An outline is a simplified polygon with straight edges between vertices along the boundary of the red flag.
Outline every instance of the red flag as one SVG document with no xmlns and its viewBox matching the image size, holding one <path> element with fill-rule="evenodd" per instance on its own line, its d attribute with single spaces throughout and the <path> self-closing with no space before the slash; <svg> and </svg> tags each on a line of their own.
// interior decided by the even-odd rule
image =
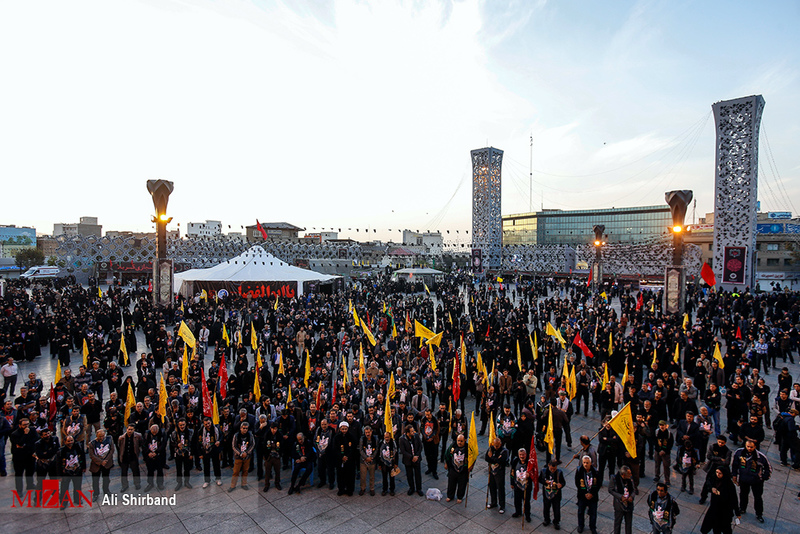
<svg viewBox="0 0 800 534">
<path fill-rule="evenodd" d="M 212 417 L 212 401 L 204 373 L 204 371 L 201 367 L 201 387 L 203 406 L 203 415 L 206 417 Z"/>
<path fill-rule="evenodd" d="M 315 399 L 316 409 L 319 410 L 321 405 L 321 400 L 322 382 L 320 381 L 316 395 L 316 401 Z"/>
<path fill-rule="evenodd" d="M 263 237 L 263 238 L 266 242 L 268 239 L 267 233 L 261 225 L 259 221 L 257 219 L 257 228 Z"/>
<path fill-rule="evenodd" d="M 49 403 L 49 409 L 48 418 L 51 424 L 53 424 L 57 410 L 55 394 L 53 384 L 51 383 L 50 393 L 49 398 L 50 398 Z"/>
<path fill-rule="evenodd" d="M 336 396 L 337 384 L 336 375 L 334 374 L 333 378 L 333 382 L 331 400 L 331 408 L 336 402 Z"/>
<path fill-rule="evenodd" d="M 581 338 L 579 333 L 576 333 L 575 337 L 573 341 L 573 345 L 577 345 L 581 349 L 583 353 L 586 358 L 593 358 L 593 354 L 585 343 Z"/>
<path fill-rule="evenodd" d="M 737 328 L 735 339 L 739 340 L 743 340 L 742 335 L 741 329 L 742 328 L 738 327 Z"/>
<path fill-rule="evenodd" d="M 643 305 L 643 294 L 641 290 L 640 291 L 637 300 L 636 307 L 636 311 L 640 311 L 640 310 Z"/>
<path fill-rule="evenodd" d="M 485 336 L 486 337 L 488 337 L 490 332 L 490 325 L 487 324 L 487 330 Z"/>
<path fill-rule="evenodd" d="M 539 489 L 538 468 L 538 459 L 535 444 L 535 434 L 531 441 L 528 459 L 527 472 L 533 486 L 532 491 L 532 498 L 537 501 Z"/>
<path fill-rule="evenodd" d="M 710 265 L 705 261 L 701 270 L 701 276 L 704 281 L 712 288 L 716 283 L 716 279 L 713 270 Z"/>
<path fill-rule="evenodd" d="M 594 268 L 590 267 L 589 275 L 587 281 L 587 287 L 589 287 L 591 286 L 592 274 L 593 269 Z"/>
<path fill-rule="evenodd" d="M 153 290 L 153 285 L 152 287 L 153 282 L 152 279 L 148 281 L 148 292 L 152 292 Z"/>
<path fill-rule="evenodd" d="M 460 385 L 460 366 L 458 353 L 457 352 L 454 359 L 453 382 L 452 386 L 453 398 L 457 402 L 460 398 L 460 392 L 461 394 Z"/>
<path fill-rule="evenodd" d="M 220 390 L 220 395 L 223 400 L 226 398 L 227 392 L 227 387 L 228 375 L 226 365 L 226 357 L 223 355 L 222 359 L 221 357 L 219 376 Z"/>
</svg>

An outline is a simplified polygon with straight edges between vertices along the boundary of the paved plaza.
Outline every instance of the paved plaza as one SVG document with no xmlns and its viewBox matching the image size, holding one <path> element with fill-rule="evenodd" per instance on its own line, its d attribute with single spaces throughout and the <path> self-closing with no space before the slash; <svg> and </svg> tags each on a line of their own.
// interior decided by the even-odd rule
<svg viewBox="0 0 800 534">
<path fill-rule="evenodd" d="M 397 491 L 394 497 L 380 495 L 380 474 L 376 476 L 376 496 L 336 496 L 336 489 L 309 487 L 299 494 L 287 495 L 290 471 L 282 471 L 283 491 L 262 492 L 263 482 L 257 485 L 254 471 L 249 481 L 250 489 L 228 493 L 231 469 L 223 469 L 222 487 L 202 488 L 202 472 L 192 471 L 193 488 L 177 491 L 176 505 L 163 507 L 104 505 L 99 501 L 90 507 L 61 510 L 11 508 L 14 485 L 9 453 L 9 476 L 0 480 L 0 494 L 4 500 L 3 528 L 7 533 L 44 532 L 99 534 L 109 532 L 132 533 L 231 533 L 242 534 L 254 532 L 320 534 L 324 532 L 396 534 L 457 532 L 461 534 L 492 532 L 552 532 L 554 527 L 542 525 L 542 497 L 532 503 L 532 522 L 523 524 L 520 518 L 513 518 L 513 493 L 507 488 L 506 514 L 500 515 L 496 510 L 486 510 L 488 477 L 483 455 L 487 448 L 487 436 L 478 436 L 481 455 L 471 476 L 466 504 L 431 501 L 416 495 L 408 496 L 404 469 L 397 479 Z M 734 530 L 736 534 L 777 532 L 785 534 L 800 532 L 800 508 L 797 494 L 800 489 L 800 472 L 781 466 L 771 430 L 767 430 L 763 449 L 773 466 L 773 477 L 764 485 L 765 524 L 756 523 L 751 497 L 748 513 Z M 675 529 L 676 533 L 698 532 L 707 506 L 698 504 L 699 494 L 706 474 L 697 471 L 695 496 L 680 492 L 680 477 L 672 470 L 670 493 L 677 498 L 681 511 Z M 648 459 L 634 510 L 634 532 L 651 532 L 646 500 L 655 487 L 653 461 Z M 563 471 L 568 485 L 563 489 L 561 532 L 577 532 L 577 511 L 574 472 L 578 464 L 575 460 Z M 20 377 L 34 370 L 44 382 L 46 392 L 55 374 L 56 364 L 44 346 L 42 355 L 32 362 L 20 362 Z M 575 414 L 571 423 L 574 448 L 581 434 L 592 436 L 599 430 L 599 413 L 590 411 L 588 417 Z M 598 532 L 605 534 L 613 531 L 613 507 L 606 485 L 601 494 L 598 510 Z M 169 462 L 171 469 L 165 471 L 166 491 L 151 490 L 151 496 L 172 496 L 175 483 L 175 463 Z M 439 481 L 423 475 L 423 490 L 434 487 L 444 492 L 447 482 L 441 464 Z M 120 488 L 119 470 L 115 465 L 111 472 L 111 493 L 118 493 Z M 765 377 L 774 394 L 777 389 L 776 371 Z M 800 364 L 788 365 L 795 382 L 800 376 Z M 565 465 L 573 453 L 562 444 L 562 460 Z M 84 492 L 91 488 L 91 477 L 87 470 L 83 483 Z M 73 355 L 72 370 L 77 371 L 80 355 Z M 468 413 L 474 408 L 474 401 L 468 398 L 466 405 Z M 138 332 L 139 348 L 145 347 L 143 335 Z M 544 453 L 539 454 L 539 467 L 544 467 Z M 132 366 L 125 369 L 127 375 L 135 372 Z"/>
</svg>

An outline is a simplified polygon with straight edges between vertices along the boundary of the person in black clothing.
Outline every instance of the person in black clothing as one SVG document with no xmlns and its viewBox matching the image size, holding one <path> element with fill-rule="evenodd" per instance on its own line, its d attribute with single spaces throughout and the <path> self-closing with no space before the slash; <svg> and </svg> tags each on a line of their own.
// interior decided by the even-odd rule
<svg viewBox="0 0 800 534">
<path fill-rule="evenodd" d="M 450 502 L 455 496 L 457 499 L 457 503 L 461 503 L 464 497 L 469 477 L 469 454 L 464 435 L 460 434 L 456 439 L 456 443 L 449 447 L 446 457 L 446 465 L 448 482 L 447 487 L 447 502 Z"/>
<path fill-rule="evenodd" d="M 316 460 L 316 453 L 312 444 L 305 439 L 305 435 L 300 431 L 296 436 L 296 440 L 293 453 L 294 465 L 291 478 L 290 487 L 288 491 L 290 495 L 295 492 L 300 493 L 301 489 L 311 474 Z M 299 475 L 302 470 L 303 472 L 302 476 Z"/>
<path fill-rule="evenodd" d="M 706 462 L 702 468 L 706 473 L 706 478 L 701 491 L 699 504 L 705 504 L 713 483 L 716 476 L 716 468 L 722 466 L 729 468 L 732 452 L 727 446 L 727 439 L 724 435 L 720 435 L 713 444 L 709 446 L 706 456 Z"/>
<path fill-rule="evenodd" d="M 421 496 L 423 495 L 421 483 L 421 453 L 423 448 L 422 441 L 412 425 L 406 425 L 404 434 L 399 441 L 399 450 L 402 457 L 403 464 L 405 465 L 409 487 L 408 494 L 409 496 L 416 492 Z"/>
<path fill-rule="evenodd" d="M 544 520 L 543 525 L 547 527 L 550 523 L 550 512 L 552 507 L 553 517 L 553 525 L 556 530 L 560 530 L 562 489 L 566 484 L 563 472 L 558 467 L 558 461 L 552 459 L 546 467 L 542 469 L 539 475 L 539 480 L 543 488 L 543 512 Z"/>
<path fill-rule="evenodd" d="M 79 506 L 79 493 L 81 489 L 83 474 L 86 468 L 86 461 L 82 443 L 76 443 L 73 436 L 67 436 L 64 446 L 61 449 L 59 455 L 59 462 L 61 478 L 61 497 L 62 509 L 67 508 L 67 494 L 70 483 L 73 488 L 73 497 L 72 502 L 75 506 Z"/>
<path fill-rule="evenodd" d="M 627 466 L 623 466 L 616 475 L 612 477 L 609 483 L 609 491 L 613 498 L 614 520 L 614 534 L 620 534 L 621 526 L 624 519 L 625 527 L 626 534 L 632 534 L 632 526 L 635 492 L 635 487 L 633 483 L 631 471 Z"/>
<path fill-rule="evenodd" d="M 502 442 L 499 438 L 495 438 L 493 442 L 485 454 L 484 458 L 489 466 L 489 489 L 491 501 L 487 508 L 491 509 L 499 506 L 499 513 L 504 514 L 506 497 L 505 484 L 506 468 L 509 464 L 509 451 L 503 446 Z"/>
<path fill-rule="evenodd" d="M 337 467 L 338 491 L 339 496 L 345 495 L 352 496 L 354 491 L 355 481 L 355 474 L 358 457 L 356 444 L 349 432 L 349 425 L 345 420 L 339 424 L 339 430 L 335 435 L 333 444 L 334 450 L 329 452 L 335 453 Z"/>
<path fill-rule="evenodd" d="M 194 445 L 193 432 L 187 426 L 186 419 L 182 418 L 178 420 L 177 427 L 172 433 L 170 437 L 171 444 L 176 464 L 176 471 L 177 483 L 175 491 L 179 491 L 184 485 L 191 490 L 190 475 L 194 452 Z"/>
<path fill-rule="evenodd" d="M 37 477 L 37 489 L 41 489 L 43 480 L 47 478 L 55 479 L 58 474 L 58 465 L 60 446 L 57 438 L 53 437 L 49 428 L 44 428 L 41 433 L 41 438 L 36 442 L 33 457 L 35 461 L 35 466 Z"/>
<path fill-rule="evenodd" d="M 162 432 L 157 425 L 153 424 L 143 438 L 144 458 L 147 469 L 148 482 L 144 490 L 146 492 L 153 488 L 153 479 L 155 474 L 158 490 L 164 490 L 164 479 L 163 468 L 166 444 Z"/>
<path fill-rule="evenodd" d="M 574 480 L 577 490 L 578 512 L 578 525 L 577 532 L 581 534 L 584 530 L 585 520 L 585 512 L 589 511 L 589 525 L 592 534 L 597 534 L 596 525 L 598 500 L 600 499 L 598 494 L 602 486 L 598 471 L 593 467 L 591 458 L 587 455 L 581 457 L 581 465 L 576 471 Z"/>
<path fill-rule="evenodd" d="M 392 438 L 391 432 L 384 432 L 384 438 L 379 447 L 379 458 L 382 474 L 382 496 L 386 496 L 387 492 L 394 497 L 395 489 L 395 478 L 392 474 L 392 470 L 397 467 L 397 446 L 395 442 Z"/>
<path fill-rule="evenodd" d="M 36 443 L 38 440 L 37 434 L 30 427 L 30 421 L 26 418 L 20 418 L 17 429 L 12 432 L 10 437 L 12 450 L 12 461 L 14 468 L 16 487 L 18 494 L 22 495 L 23 491 L 23 477 L 24 477 L 26 489 L 29 491 L 35 489 L 33 476 L 34 470 L 34 455 Z"/>
<path fill-rule="evenodd" d="M 531 522 L 530 507 L 532 488 L 531 474 L 527 470 L 527 451 L 523 448 L 519 448 L 517 456 L 511 461 L 511 482 L 514 492 L 514 498 L 515 512 L 511 517 L 518 518 L 524 513 L 527 522 Z"/>
</svg>

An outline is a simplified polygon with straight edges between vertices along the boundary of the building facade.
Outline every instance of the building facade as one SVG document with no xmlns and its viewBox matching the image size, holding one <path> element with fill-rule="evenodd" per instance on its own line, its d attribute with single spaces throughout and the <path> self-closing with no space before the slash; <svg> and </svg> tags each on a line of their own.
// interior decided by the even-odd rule
<svg viewBox="0 0 800 534">
<path fill-rule="evenodd" d="M 78 223 L 54 223 L 53 237 L 62 236 L 82 236 L 86 237 L 91 236 L 101 237 L 102 233 L 102 225 L 98 225 L 98 217 L 81 217 Z"/>
<path fill-rule="evenodd" d="M 261 223 L 262 228 L 266 231 L 268 239 L 276 241 L 290 241 L 297 242 L 299 239 L 299 232 L 304 232 L 305 228 L 295 226 L 286 222 L 274 222 L 270 223 Z M 246 237 L 248 242 L 263 242 L 264 238 L 256 225 L 246 226 Z"/>
<path fill-rule="evenodd" d="M 665 235 L 673 223 L 668 205 L 649 206 L 587 210 L 561 210 L 549 209 L 538 212 L 507 215 L 502 217 L 504 245 L 563 245 L 576 246 L 594 242 L 593 225 L 605 225 L 608 244 L 635 244 L 647 242 Z"/>
<path fill-rule="evenodd" d="M 0 226 L 0 257 L 10 258 L 15 256 L 17 252 L 25 248 L 35 248 L 37 245 L 36 229 L 29 227 L 19 227 L 12 225 Z"/>
<path fill-rule="evenodd" d="M 203 223 L 195 223 L 189 222 L 187 225 L 187 237 L 191 238 L 198 237 L 214 237 L 222 234 L 222 225 L 221 221 L 207 220 Z"/>
</svg>

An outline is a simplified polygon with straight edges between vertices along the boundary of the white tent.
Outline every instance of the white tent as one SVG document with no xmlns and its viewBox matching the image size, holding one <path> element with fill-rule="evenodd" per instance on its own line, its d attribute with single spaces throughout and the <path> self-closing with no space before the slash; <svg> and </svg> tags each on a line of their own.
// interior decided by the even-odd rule
<svg viewBox="0 0 800 534">
<path fill-rule="evenodd" d="M 290 265 L 269 254 L 258 244 L 238 256 L 210 268 L 202 269 L 193 269 L 174 275 L 174 283 L 179 292 L 187 297 L 203 289 L 216 292 L 222 289 L 245 296 L 266 297 L 277 295 L 288 297 L 302 295 L 306 283 L 325 283 L 340 277 L 315 272 Z"/>
</svg>

